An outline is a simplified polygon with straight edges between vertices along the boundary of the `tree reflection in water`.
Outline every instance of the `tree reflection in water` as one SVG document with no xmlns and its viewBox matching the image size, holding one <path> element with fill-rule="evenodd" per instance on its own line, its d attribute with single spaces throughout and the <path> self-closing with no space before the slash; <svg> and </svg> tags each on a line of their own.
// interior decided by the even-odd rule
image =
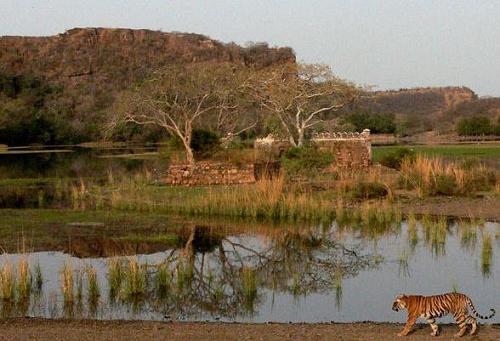
<svg viewBox="0 0 500 341">
<path fill-rule="evenodd" d="M 60 275 L 44 278 L 50 269 L 41 264 L 41 271 L 45 270 L 42 288 L 39 284 L 33 284 L 31 296 L 21 302 L 16 294 L 11 301 L 0 300 L 1 317 L 27 315 L 53 317 L 127 318 L 156 319 L 163 316 L 169 319 L 181 319 L 201 320 L 208 319 L 243 320 L 261 315 L 263 308 L 274 305 L 275 297 L 283 297 L 290 305 L 290 299 L 318 295 L 334 298 L 337 310 L 341 309 L 342 295 L 349 292 L 349 288 L 343 286 L 346 280 L 357 276 L 364 270 L 377 269 L 382 264 L 388 277 L 392 275 L 391 263 L 400 263 L 395 268 L 396 276 L 404 280 L 412 276 L 409 265 L 416 266 L 413 257 L 418 254 L 433 264 L 440 258 L 449 258 L 444 249 L 448 240 L 454 240 L 451 245 L 462 249 L 462 253 L 476 254 L 481 260 L 482 276 L 489 277 L 494 270 L 495 230 L 448 221 L 443 218 L 433 219 L 427 216 L 418 221 L 410 215 L 405 228 L 389 219 L 368 234 L 364 232 L 369 226 L 361 219 L 352 224 L 331 224 L 313 227 L 285 228 L 236 226 L 227 228 L 188 224 L 178 231 L 175 247 L 150 255 L 122 256 L 99 261 L 87 258 L 81 262 L 74 258 L 74 302 L 65 302 L 59 281 Z M 94 298 L 90 297 L 89 282 L 89 267 L 96 267 L 97 280 L 94 284 Z M 33 265 L 33 283 L 42 282 L 42 274 L 37 275 L 37 266 Z M 78 272 L 87 269 L 83 290 Z M 59 264 L 63 264 L 70 258 L 63 256 Z M 387 262 L 382 262 L 382 255 L 389 257 Z"/>
</svg>

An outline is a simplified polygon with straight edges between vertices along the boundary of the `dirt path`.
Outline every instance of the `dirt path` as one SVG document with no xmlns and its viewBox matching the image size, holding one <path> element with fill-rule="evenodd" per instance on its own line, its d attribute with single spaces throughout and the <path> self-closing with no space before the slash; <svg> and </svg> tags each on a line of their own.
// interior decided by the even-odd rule
<svg viewBox="0 0 500 341">
<path fill-rule="evenodd" d="M 213 323 L 172 323 L 150 322 L 98 321 L 75 321 L 32 319 L 0 320 L 0 340 L 62 340 L 66 341 L 81 340 L 118 340 L 122 341 L 135 340 L 211 340 L 305 340 L 390 340 L 395 339 L 402 340 L 395 335 L 403 328 L 400 324 L 376 323 L 316 324 L 235 324 Z M 465 337 L 462 339 L 485 340 L 500 340 L 500 324 L 482 326 L 475 337 Z M 437 340 L 429 336 L 430 328 L 424 325 L 418 325 L 413 333 L 405 339 L 410 340 Z M 440 340 L 449 340 L 457 330 L 455 325 L 446 325 L 442 327 Z"/>
</svg>

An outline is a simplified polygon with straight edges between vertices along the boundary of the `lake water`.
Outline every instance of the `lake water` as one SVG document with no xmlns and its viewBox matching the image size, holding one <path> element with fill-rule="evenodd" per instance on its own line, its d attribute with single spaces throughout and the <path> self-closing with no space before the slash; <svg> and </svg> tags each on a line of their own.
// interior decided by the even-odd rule
<svg viewBox="0 0 500 341">
<path fill-rule="evenodd" d="M 127 218 L 110 220 L 93 211 L 66 210 L 64 192 L 57 188 L 57 179 L 67 178 L 77 183 L 80 178 L 104 179 L 110 176 L 126 177 L 145 169 L 151 172 L 164 169 L 167 161 L 158 156 L 158 146 L 90 149 L 70 147 L 56 147 L 47 149 L 23 148 L 0 151 L 0 208 L 36 208 L 7 210 L 3 217 L 11 219 L 14 223 L 0 225 L 0 317 L 22 316 L 144 320 L 231 321 L 248 322 L 350 322 L 355 321 L 404 322 L 407 315 L 391 311 L 392 300 L 400 293 L 432 295 L 456 290 L 470 295 L 479 313 L 486 315 L 491 307 L 500 312 L 500 224 L 491 222 L 469 222 L 425 217 L 420 220 L 397 222 L 371 230 L 349 223 L 335 221 L 311 226 L 274 226 L 252 222 L 236 222 L 192 221 L 146 213 L 129 212 Z M 19 287 L 8 285 L 9 274 L 20 279 L 19 263 L 28 262 L 33 281 L 29 298 L 19 299 Z M 73 291 L 64 297 L 62 268 L 71 264 Z M 88 274 L 96 270 L 99 296 L 89 294 Z M 41 287 L 35 285 L 38 266 L 42 277 Z M 498 315 L 489 321 L 500 322 Z M 126 213 L 110 212 L 113 216 Z M 38 210 L 42 206 L 53 210 Z"/>
<path fill-rule="evenodd" d="M 70 250 L 66 253 L 48 250 L 22 254 L 14 253 L 0 255 L 0 264 L 16 268 L 21 258 L 28 260 L 33 274 L 38 263 L 42 271 L 43 283 L 40 294 L 30 297 L 29 305 L 20 310 L 18 304 L 1 303 L 3 316 L 29 315 L 27 316 L 143 320 L 164 320 L 264 322 L 324 322 L 379 321 L 404 322 L 405 314 L 392 312 L 391 305 L 393 298 L 400 293 L 433 295 L 456 290 L 470 295 L 479 313 L 486 314 L 492 306 L 498 310 L 500 304 L 499 223 L 486 223 L 480 227 L 449 221 L 444 231 L 436 231 L 429 222 L 419 222 L 409 228 L 406 222 L 378 236 L 363 236 L 355 227 L 331 225 L 308 228 L 274 228 L 243 231 L 241 227 L 232 232 L 230 228 L 223 231 L 205 226 L 195 225 L 185 228 L 177 246 L 151 251 L 153 253 L 111 257 L 75 257 Z M 138 296 L 126 294 L 127 280 L 123 280 L 115 295 L 110 295 L 110 281 L 109 266 L 111 259 L 119 259 L 126 268 L 130 259 L 137 260 L 146 270 L 144 292 Z M 77 282 L 75 278 L 74 303 L 65 303 L 61 288 L 61 274 L 64 264 L 71 264 L 75 275 L 91 267 L 97 271 L 100 295 L 97 301 L 89 304 L 86 275 L 84 275 L 81 303 L 77 297 Z M 157 284 L 158 264 L 166 264 L 170 277 L 167 288 L 162 291 Z M 444 237 L 436 238 L 434 234 L 443 232 Z M 500 319 L 496 315 L 491 321 L 499 323 Z M 120 253 L 121 248 L 115 248 L 113 252 Z M 485 251 L 490 257 L 485 260 Z"/>
</svg>

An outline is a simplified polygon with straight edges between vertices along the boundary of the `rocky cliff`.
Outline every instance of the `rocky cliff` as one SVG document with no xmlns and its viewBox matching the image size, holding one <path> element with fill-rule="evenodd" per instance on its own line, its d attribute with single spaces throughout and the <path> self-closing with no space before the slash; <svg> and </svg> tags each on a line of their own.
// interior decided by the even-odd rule
<svg viewBox="0 0 500 341">
<path fill-rule="evenodd" d="M 11 74 L 29 74 L 43 77 L 47 80 L 73 84 L 83 81 L 106 82 L 123 85 L 127 82 L 133 81 L 145 76 L 151 71 L 166 64 L 177 62 L 213 61 L 226 61 L 250 65 L 263 66 L 283 62 L 295 62 L 295 56 L 291 48 L 269 48 L 265 43 L 243 48 L 233 43 L 225 44 L 199 34 L 169 33 L 147 30 L 92 28 L 74 28 L 56 36 L 42 37 L 26 37 L 10 36 L 0 37 L 0 71 Z"/>
<path fill-rule="evenodd" d="M 173 33 L 145 30 L 92 28 L 76 28 L 58 35 L 46 37 L 28 37 L 10 36 L 0 37 L 0 143 L 12 144 L 43 143 L 73 143 L 99 139 L 102 131 L 102 122 L 112 106 L 118 93 L 145 78 L 158 68 L 173 63 L 189 63 L 199 61 L 230 62 L 259 68 L 278 63 L 295 62 L 295 55 L 291 48 L 272 48 L 263 43 L 242 47 L 232 43 L 225 44 L 199 34 Z M 153 140 L 163 135 L 153 129 L 134 128 L 122 136 L 127 139 L 134 135 L 146 140 Z"/>
</svg>

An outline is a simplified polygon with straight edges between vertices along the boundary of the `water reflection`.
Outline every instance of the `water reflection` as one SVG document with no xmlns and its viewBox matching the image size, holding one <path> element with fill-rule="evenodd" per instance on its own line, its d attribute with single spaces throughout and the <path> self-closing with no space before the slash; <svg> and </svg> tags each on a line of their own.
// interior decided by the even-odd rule
<svg viewBox="0 0 500 341">
<path fill-rule="evenodd" d="M 413 218 L 379 232 L 385 236 L 374 241 L 375 234 L 365 235 L 359 231 L 359 225 L 339 225 L 335 222 L 328 226 L 247 230 L 220 229 L 194 224 L 179 229 L 177 243 L 160 252 L 144 255 L 104 258 L 77 258 L 57 252 L 39 252 L 27 255 L 17 254 L 0 256 L 0 304 L 2 317 L 23 316 L 144 319 L 256 321 L 308 321 L 312 322 L 373 320 L 378 321 L 399 321 L 400 316 L 391 315 L 384 307 L 396 292 L 420 292 L 429 294 L 459 288 L 473 297 L 479 307 L 498 298 L 498 283 L 499 269 L 493 265 L 499 260 L 493 237 L 499 232 L 500 224 L 486 223 L 483 227 L 470 226 L 440 218 L 423 217 L 420 221 Z M 360 311 L 358 307 L 364 304 L 371 308 Z M 483 281 L 477 281 L 477 274 L 485 276 Z M 477 230 L 476 237 L 471 237 L 473 227 Z"/>
</svg>

